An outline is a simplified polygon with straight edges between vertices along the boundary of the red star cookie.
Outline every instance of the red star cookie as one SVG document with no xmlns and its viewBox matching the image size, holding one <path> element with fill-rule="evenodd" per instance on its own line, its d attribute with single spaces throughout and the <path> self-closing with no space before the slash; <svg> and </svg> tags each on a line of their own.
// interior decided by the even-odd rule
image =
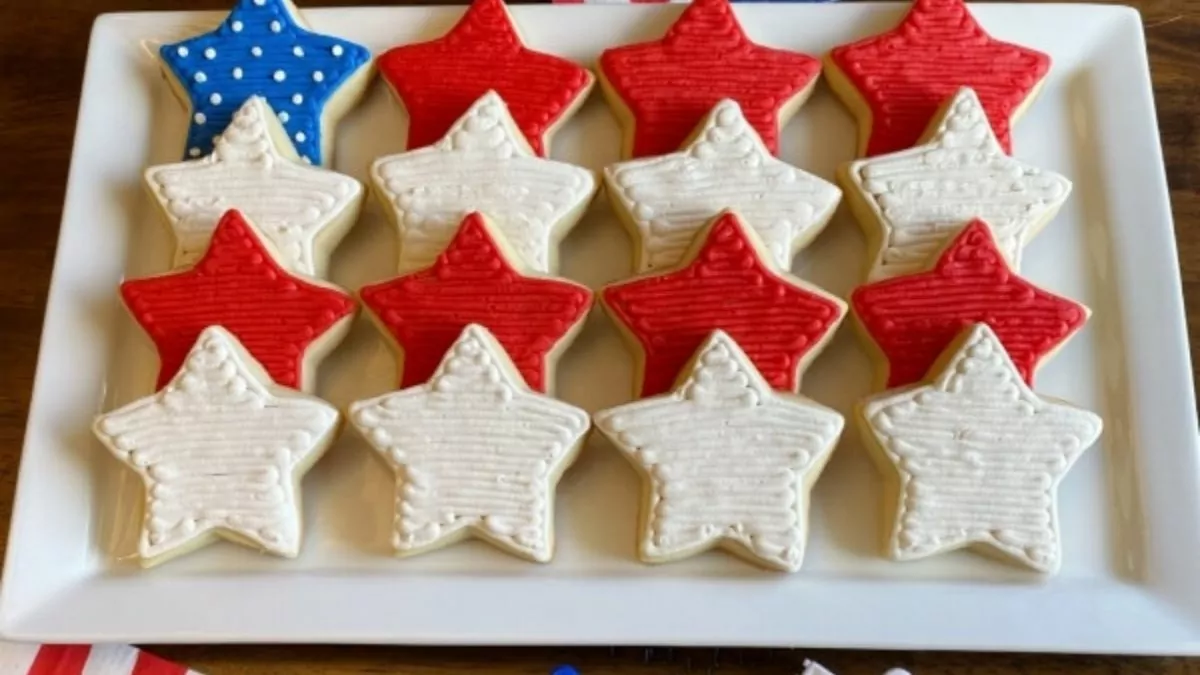
<svg viewBox="0 0 1200 675">
<path fill-rule="evenodd" d="M 1010 125 L 1032 99 L 1050 67 L 1050 59 L 1046 54 L 994 39 L 978 25 L 962 0 L 917 0 L 899 26 L 888 32 L 835 48 L 826 58 L 826 74 L 833 89 L 853 111 L 859 122 L 859 155 L 872 156 L 906 149 L 916 144 L 942 104 L 961 87 L 973 87 L 1004 150 L 1011 153 Z"/>
<path fill-rule="evenodd" d="M 670 272 L 645 276 L 606 287 L 602 293 L 603 304 L 641 349 L 641 397 L 655 396 L 671 389 L 678 374 L 712 332 L 720 329 L 735 339 L 771 386 L 788 392 L 798 389 L 801 370 L 820 350 L 846 313 L 845 304 L 839 299 L 786 274 L 774 270 L 769 257 L 753 233 L 737 216 L 727 211 L 718 216 L 698 237 L 684 264 Z"/>
<path fill-rule="evenodd" d="M 987 323 L 996 334 L 1026 382 L 1031 384 L 1035 368 L 1086 323 L 1090 311 L 1084 306 L 1041 289 L 1023 279 L 1009 267 L 985 223 L 975 219 L 944 250 L 930 271 L 896 277 L 859 287 L 850 298 L 857 319 L 888 362 L 886 388 L 909 385 L 922 380 L 943 351 L 965 329 L 977 323 Z"/>
<path fill-rule="evenodd" d="M 778 155 L 779 129 L 809 95 L 821 69 L 819 61 L 804 54 L 762 47 L 749 39 L 738 22 L 728 0 L 694 0 L 660 40 L 604 50 L 600 60 L 601 81 L 607 96 L 626 124 L 625 155 L 635 157 L 665 154 L 677 150 L 720 99 L 734 99 L 771 152 Z"/>
<path fill-rule="evenodd" d="M 506 103 L 514 119 L 535 153 L 542 157 L 549 155 L 549 137 L 585 98 L 595 80 L 590 71 L 562 58 L 525 48 L 502 0 L 475 0 L 461 19 L 447 34 L 436 40 L 392 48 L 377 58 L 378 70 L 403 103 L 410 117 L 408 144 L 410 149 L 429 145 L 439 140 L 473 103 L 490 90 L 496 91 Z"/>
<path fill-rule="evenodd" d="M 236 337 L 278 385 L 310 391 L 314 385 L 316 363 L 343 338 L 356 311 L 356 304 L 350 295 L 335 286 L 293 275 L 278 264 L 239 211 L 229 210 L 220 219 L 207 252 L 193 267 L 181 272 L 127 281 L 120 285 L 121 296 L 135 318 L 155 343 L 161 362 L 157 385 L 159 389 L 171 380 L 205 327 L 220 325 Z"/>
<path fill-rule="evenodd" d="M 446 352 L 468 324 L 481 324 L 499 341 L 531 388 L 545 393 L 552 383 L 551 361 L 574 335 L 591 305 L 592 292 L 582 285 L 558 279 L 527 275 L 516 269 L 512 257 L 502 249 L 498 235 L 479 213 L 471 213 L 462 222 L 454 238 L 431 267 L 361 289 L 362 300 L 404 354 L 401 389 L 423 383 L 433 375 Z"/>
</svg>

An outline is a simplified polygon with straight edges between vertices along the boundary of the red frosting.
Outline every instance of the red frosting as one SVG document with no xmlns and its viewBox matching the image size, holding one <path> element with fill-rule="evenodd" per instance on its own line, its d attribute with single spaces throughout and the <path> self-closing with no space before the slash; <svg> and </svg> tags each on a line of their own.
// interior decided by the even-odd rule
<svg viewBox="0 0 1200 675">
<path fill-rule="evenodd" d="M 799 369 L 807 354 L 839 324 L 845 310 L 830 297 L 810 290 L 778 274 L 764 261 L 737 217 L 726 212 L 710 227 L 700 250 L 690 262 L 675 271 L 608 286 L 602 293 L 604 305 L 639 341 L 644 355 L 644 377 L 640 395 L 649 397 L 670 390 L 680 372 L 711 332 L 720 329 L 729 334 L 743 349 L 769 383 L 776 389 L 794 391 L 798 386 Z"/>
<path fill-rule="evenodd" d="M 961 87 L 971 87 L 977 93 L 1004 150 L 1011 153 L 1010 124 L 1015 113 L 1049 71 L 1050 58 L 1043 53 L 994 39 L 977 24 L 962 0 L 917 0 L 899 26 L 888 32 L 833 49 L 829 57 L 865 99 L 872 117 L 867 157 L 906 149 L 916 144 L 940 106 Z"/>
<path fill-rule="evenodd" d="M 1012 270 L 997 247 L 988 226 L 977 219 L 968 225 L 941 255 L 932 270 L 885 280 L 857 288 L 850 299 L 854 312 L 888 361 L 887 387 L 898 387 L 921 381 L 944 350 L 964 328 L 980 322 L 990 325 L 1026 381 L 1032 385 L 1033 373 L 1039 362 L 1077 331 L 1088 318 L 1085 307 L 1032 285 Z"/>
<path fill-rule="evenodd" d="M 694 0 L 662 39 L 609 49 L 601 55 L 600 68 L 607 82 L 622 99 L 634 119 L 633 157 L 664 154 L 677 150 L 719 100 L 729 98 L 738 101 L 746 117 L 772 152 L 777 153 L 781 107 L 808 87 L 820 73 L 820 61 L 804 54 L 762 47 L 749 40 L 737 20 L 728 0 Z"/>
<path fill-rule="evenodd" d="M 123 282 L 119 290 L 128 308 L 156 345 L 161 363 L 157 385 L 160 389 L 172 379 L 204 328 L 218 324 L 231 332 L 279 385 L 295 388 L 302 387 L 304 358 L 309 346 L 339 322 L 353 315 L 357 307 L 352 297 L 340 290 L 310 283 L 284 269 L 274 259 L 238 210 L 229 210 L 222 217 L 215 230 L 207 253 L 193 268 L 181 272 Z"/>
<path fill-rule="evenodd" d="M 495 90 L 507 104 L 516 123 L 538 156 L 546 156 L 545 136 L 590 87 L 593 77 L 588 70 L 564 59 L 525 48 L 501 0 L 475 0 L 461 19 L 446 35 L 433 41 L 391 48 L 376 60 L 381 74 L 403 102 L 410 118 L 408 148 L 418 148 L 438 141 L 476 100 L 490 90 Z"/>
<path fill-rule="evenodd" d="M 484 325 L 500 342 L 530 387 L 543 393 L 548 385 L 547 357 L 586 315 L 593 299 L 590 290 L 580 284 L 556 279 L 526 276 L 517 270 L 497 245 L 495 236 L 478 213 L 469 214 L 462 222 L 454 238 L 430 268 L 361 289 L 361 298 L 404 351 L 402 388 L 427 382 L 463 329 L 471 323 Z"/>
</svg>

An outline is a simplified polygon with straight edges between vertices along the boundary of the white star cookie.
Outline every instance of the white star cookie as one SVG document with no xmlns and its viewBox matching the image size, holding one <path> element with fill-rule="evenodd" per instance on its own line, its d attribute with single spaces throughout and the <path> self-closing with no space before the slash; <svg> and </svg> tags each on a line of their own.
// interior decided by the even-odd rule
<svg viewBox="0 0 1200 675">
<path fill-rule="evenodd" d="M 684 381 L 672 393 L 641 400 L 595 414 L 595 424 L 646 477 L 648 486 L 639 551 L 643 561 L 657 563 L 677 560 L 719 546 L 770 568 L 791 572 L 801 567 L 807 533 L 809 493 L 840 436 L 844 422 L 841 415 L 800 396 L 773 391 L 740 348 L 726 333 L 715 331 L 685 370 Z"/>
<path fill-rule="evenodd" d="M 175 267 L 193 265 L 204 254 L 219 218 L 230 209 L 240 210 L 275 251 L 279 262 L 295 274 L 325 277 L 329 256 L 357 218 L 363 199 L 363 186 L 351 177 L 302 163 L 273 111 L 262 97 L 251 97 L 237 112 L 228 128 L 214 142 L 214 153 L 200 159 L 152 167 L 145 172 L 145 182 L 164 213 L 176 239 Z"/>
<path fill-rule="evenodd" d="M 507 106 L 497 93 L 490 91 L 475 102 L 441 140 L 431 146 L 377 159 L 371 170 L 373 184 L 400 236 L 400 272 L 428 267 L 443 250 L 466 214 L 477 211 L 483 213 L 500 229 L 512 249 L 535 271 L 552 274 L 558 267 L 558 245 L 583 214 L 596 191 L 598 183 L 590 170 L 536 156 L 513 120 Z"/>
<path fill-rule="evenodd" d="M 857 219 L 867 232 L 872 252 L 869 281 L 922 271 L 949 239 L 971 220 L 981 219 L 989 224 L 999 247 L 1014 268 L 1019 269 L 1022 248 L 1053 218 L 1070 193 L 1071 183 L 1061 175 L 1031 166 L 1007 155 L 1000 146 L 974 90 L 962 88 L 945 105 L 924 142 L 908 150 L 850 162 L 838 172 Z"/>
<path fill-rule="evenodd" d="M 138 554 L 147 567 L 200 547 L 220 537 L 284 557 L 296 557 L 301 541 L 300 480 L 338 434 L 340 415 L 335 407 L 314 397 L 274 385 L 263 370 L 230 333 L 215 325 L 203 331 L 178 374 L 160 392 L 98 417 L 93 432 L 114 455 L 140 475 L 145 483 L 146 500 Z"/>
<path fill-rule="evenodd" d="M 474 535 L 528 560 L 547 563 L 553 556 L 554 490 L 560 476 L 574 459 L 589 429 L 589 417 L 583 410 L 529 390 L 502 347 L 484 327 L 469 325 L 450 349 L 432 378 L 425 384 L 350 405 L 351 422 L 396 472 L 397 488 L 393 542 L 397 555 L 406 556 L 445 546 Z"/>
<path fill-rule="evenodd" d="M 1099 438 L 1103 421 L 1093 413 L 1037 396 L 1024 382 L 995 334 L 986 324 L 976 324 L 947 350 L 943 367 L 935 366 L 930 383 L 887 393 L 866 400 L 858 409 L 868 444 L 893 481 L 896 516 L 888 538 L 888 555 L 897 560 L 916 559 L 968 546 L 989 549 L 1041 572 L 1052 573 L 1060 567 L 1057 485 L 1078 457 Z"/>
<path fill-rule="evenodd" d="M 758 235 L 770 252 L 773 263 L 782 269 L 790 268 L 792 257 L 825 227 L 840 201 L 841 191 L 834 185 L 777 159 L 767 149 L 734 100 L 719 101 L 680 152 L 619 163 L 605 168 L 605 182 L 615 207 L 637 242 L 635 258 L 636 272 L 672 267 L 680 262 L 698 230 L 725 209 L 735 210 Z"/>
</svg>

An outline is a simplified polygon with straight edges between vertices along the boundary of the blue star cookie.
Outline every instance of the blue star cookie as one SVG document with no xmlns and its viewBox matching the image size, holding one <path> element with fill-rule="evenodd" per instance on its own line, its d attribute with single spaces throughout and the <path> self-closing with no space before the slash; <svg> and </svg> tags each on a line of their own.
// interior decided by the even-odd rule
<svg viewBox="0 0 1200 675">
<path fill-rule="evenodd" d="M 251 95 L 264 96 L 275 110 L 302 159 L 321 165 L 331 144 L 323 141 L 322 117 L 325 106 L 345 84 L 353 84 L 362 89 L 372 60 L 367 48 L 332 36 L 317 34 L 306 29 L 288 0 L 237 0 L 230 14 L 215 31 L 161 47 L 160 58 L 180 91 L 189 100 L 191 116 L 185 156 L 197 157 L 211 153 L 214 138 L 229 124 L 236 112 Z"/>
</svg>

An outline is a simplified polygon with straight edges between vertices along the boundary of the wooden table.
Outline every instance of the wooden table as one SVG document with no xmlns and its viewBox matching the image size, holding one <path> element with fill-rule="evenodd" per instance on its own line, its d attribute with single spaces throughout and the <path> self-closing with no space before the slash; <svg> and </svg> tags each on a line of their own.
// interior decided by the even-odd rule
<svg viewBox="0 0 1200 675">
<path fill-rule="evenodd" d="M 88 35 L 93 17 L 100 12 L 157 9 L 224 9 L 230 0 L 190 0 L 171 3 L 152 0 L 1 0 L 0 5 L 0 159 L 0 298 L 0 445 L 0 521 L 5 539 L 66 179 Z M 213 646 L 159 647 L 154 650 L 212 675 L 331 675 L 393 672 L 420 675 L 520 674 L 542 675 L 561 662 L 575 665 L 584 675 L 696 673 L 779 675 L 801 671 L 804 658 L 815 658 L 842 675 L 878 675 L 891 666 L 903 666 L 920 675 L 1067 675 L 1200 674 L 1200 659 L 1124 658 L 828 651 L 669 649 L 408 648 Z M 1194 355 L 1200 335 L 1200 83 L 1200 0 L 1132 0 L 1141 10 L 1146 27 L 1159 119 L 1177 231 Z M 376 4 L 366 0 L 327 0 L 299 4 L 349 5 Z"/>
</svg>

